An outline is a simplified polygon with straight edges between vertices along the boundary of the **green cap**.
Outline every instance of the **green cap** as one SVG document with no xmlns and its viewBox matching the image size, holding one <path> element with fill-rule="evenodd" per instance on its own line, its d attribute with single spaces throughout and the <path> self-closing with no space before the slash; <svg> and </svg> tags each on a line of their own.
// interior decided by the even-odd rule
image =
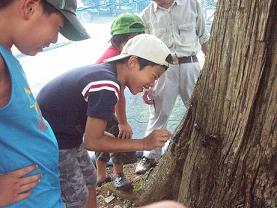
<svg viewBox="0 0 277 208">
<path fill-rule="evenodd" d="M 134 14 L 126 13 L 128 14 L 122 14 L 117 17 L 113 22 L 111 28 L 111 35 L 118 35 L 132 33 L 141 33 L 145 32 L 145 28 L 143 20 L 138 16 Z"/>
<path fill-rule="evenodd" d="M 76 41 L 90 38 L 89 34 L 86 31 L 79 21 L 76 15 L 77 4 L 76 0 L 46 0 L 46 2 L 53 6 L 56 9 L 65 17 L 64 27 L 60 31 L 62 35 L 70 40 Z"/>
</svg>

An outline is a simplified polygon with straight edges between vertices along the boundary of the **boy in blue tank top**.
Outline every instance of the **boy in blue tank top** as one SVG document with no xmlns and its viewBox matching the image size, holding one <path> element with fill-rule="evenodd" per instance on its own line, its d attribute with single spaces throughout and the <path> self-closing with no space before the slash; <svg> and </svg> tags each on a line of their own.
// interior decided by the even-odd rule
<svg viewBox="0 0 277 208">
<path fill-rule="evenodd" d="M 77 5 L 76 0 L 1 0 L 0 3 L 0 150 L 1 154 L 0 165 L 0 207 L 4 206 L 9 207 L 22 207 L 26 208 L 41 207 L 57 208 L 64 207 L 61 196 L 58 166 L 58 148 L 56 139 L 49 125 L 42 117 L 36 101 L 33 96 L 26 79 L 25 75 L 19 62 L 11 53 L 11 48 L 14 44 L 22 53 L 29 55 L 35 55 L 44 48 L 57 41 L 59 31 L 67 38 L 71 40 L 82 40 L 90 37 L 78 21 L 75 14 Z"/>
</svg>

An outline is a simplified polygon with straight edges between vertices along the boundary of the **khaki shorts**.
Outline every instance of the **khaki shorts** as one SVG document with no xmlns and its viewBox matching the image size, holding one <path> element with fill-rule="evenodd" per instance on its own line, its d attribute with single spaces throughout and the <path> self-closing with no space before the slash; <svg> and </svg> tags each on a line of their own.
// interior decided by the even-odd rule
<svg viewBox="0 0 277 208">
<path fill-rule="evenodd" d="M 87 151 L 82 145 L 78 148 L 68 149 L 59 150 L 59 159 L 60 179 L 62 194 L 62 198 L 67 208 L 85 208 L 88 198 L 88 187 L 96 187 L 96 170 L 94 165 L 91 161 Z"/>
</svg>

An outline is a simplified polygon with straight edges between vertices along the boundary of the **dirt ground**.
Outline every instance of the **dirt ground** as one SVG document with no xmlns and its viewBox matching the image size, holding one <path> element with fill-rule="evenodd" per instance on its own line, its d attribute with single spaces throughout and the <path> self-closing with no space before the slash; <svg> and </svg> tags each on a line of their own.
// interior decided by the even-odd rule
<svg viewBox="0 0 277 208">
<path fill-rule="evenodd" d="M 97 202 L 98 208 L 129 208 L 136 207 L 132 201 L 127 199 L 130 199 L 130 195 L 132 195 L 132 192 L 127 192 L 119 191 L 114 189 L 111 183 L 107 183 L 102 186 L 96 189 L 97 193 Z M 124 165 L 124 173 L 126 177 L 133 185 L 133 191 L 136 191 L 138 185 L 137 184 L 143 176 L 138 176 L 140 175 L 135 174 L 135 168 L 137 163 L 133 163 L 135 164 Z M 111 174 L 112 170 L 112 166 L 108 166 L 108 173 Z"/>
</svg>

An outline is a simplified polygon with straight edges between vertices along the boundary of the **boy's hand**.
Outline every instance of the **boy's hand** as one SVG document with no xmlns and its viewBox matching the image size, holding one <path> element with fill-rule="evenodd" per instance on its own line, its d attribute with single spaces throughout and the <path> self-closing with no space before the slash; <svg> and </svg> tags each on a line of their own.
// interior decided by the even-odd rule
<svg viewBox="0 0 277 208">
<path fill-rule="evenodd" d="M 144 89 L 142 97 L 144 102 L 145 103 L 149 105 L 152 105 L 153 103 L 152 90 L 150 89 L 146 89 L 148 90 Z"/>
<path fill-rule="evenodd" d="M 23 177 L 27 174 L 31 172 L 36 169 L 37 169 L 37 165 L 33 165 L 23 168 L 19 169 L 15 171 L 8 173 L 4 175 L 0 175 L 0 206 L 4 206 L 24 199 L 28 197 L 31 193 L 31 189 L 35 187 L 39 182 L 41 176 L 39 174 L 31 176 Z"/>
<path fill-rule="evenodd" d="M 130 139 L 132 138 L 132 134 L 133 134 L 131 126 L 127 123 L 125 124 L 118 124 L 119 131 L 118 138 L 125 139 Z"/>
<path fill-rule="evenodd" d="M 144 149 L 147 150 L 151 150 L 155 148 L 164 146 L 165 142 L 170 138 L 172 134 L 168 130 L 164 129 L 159 129 L 155 130 L 150 134 L 144 138 Z"/>
</svg>

